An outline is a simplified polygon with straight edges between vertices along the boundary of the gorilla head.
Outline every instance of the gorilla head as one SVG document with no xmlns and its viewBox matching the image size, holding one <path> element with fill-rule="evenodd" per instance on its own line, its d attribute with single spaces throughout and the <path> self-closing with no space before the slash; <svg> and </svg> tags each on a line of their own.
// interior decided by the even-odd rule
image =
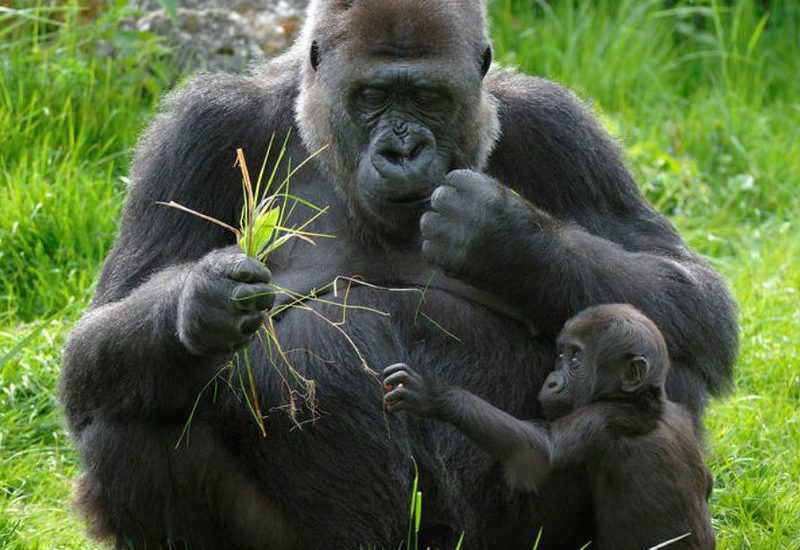
<svg viewBox="0 0 800 550">
<path fill-rule="evenodd" d="M 659 395 L 663 394 L 669 367 L 669 355 L 663 335 L 652 321 L 633 306 L 626 304 L 606 304 L 586 309 L 568 321 L 557 338 L 558 356 L 556 368 L 547 378 L 538 397 L 547 416 L 556 419 L 596 400 L 632 397 L 642 393 L 655 391 Z"/>
<path fill-rule="evenodd" d="M 297 103 L 298 123 L 306 144 L 312 152 L 329 143 L 331 147 L 323 161 L 355 220 L 368 224 L 371 233 L 379 232 L 385 237 L 407 236 L 415 230 L 428 197 L 449 171 L 461 168 L 481 169 L 485 164 L 499 129 L 493 98 L 483 89 L 482 81 L 491 63 L 491 50 L 485 27 L 485 15 L 482 0 L 316 0 L 309 11 L 310 17 L 298 46 L 305 49 L 302 90 Z"/>
</svg>

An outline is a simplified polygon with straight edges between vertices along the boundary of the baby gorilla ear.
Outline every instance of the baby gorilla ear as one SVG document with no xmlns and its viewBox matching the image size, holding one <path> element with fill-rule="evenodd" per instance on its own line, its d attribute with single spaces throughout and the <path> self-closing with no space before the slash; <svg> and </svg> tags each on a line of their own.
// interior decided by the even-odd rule
<svg viewBox="0 0 800 550">
<path fill-rule="evenodd" d="M 631 393 L 640 389 L 644 383 L 649 369 L 649 363 L 643 356 L 635 356 L 629 360 L 622 377 L 621 386 L 622 392 Z"/>
</svg>

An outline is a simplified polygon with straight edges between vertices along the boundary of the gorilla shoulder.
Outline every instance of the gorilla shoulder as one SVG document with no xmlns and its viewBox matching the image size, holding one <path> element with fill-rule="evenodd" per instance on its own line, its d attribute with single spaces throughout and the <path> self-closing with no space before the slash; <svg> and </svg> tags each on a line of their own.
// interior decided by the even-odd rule
<svg viewBox="0 0 800 550">
<path fill-rule="evenodd" d="M 165 134 L 173 133 L 181 139 L 177 142 L 171 140 L 167 142 L 176 145 L 196 145 L 210 140 L 216 148 L 225 147 L 217 140 L 222 139 L 245 142 L 250 136 L 266 129 L 281 134 L 294 125 L 292 113 L 299 80 L 296 71 L 271 70 L 271 64 L 262 68 L 259 72 L 247 75 L 238 75 L 223 73 L 198 75 L 168 95 L 162 103 L 160 112 L 150 127 L 140 148 L 146 150 L 149 143 L 164 145 Z"/>
<path fill-rule="evenodd" d="M 639 212 L 643 207 L 643 201 L 633 178 L 626 166 L 617 143 L 603 128 L 591 109 L 571 91 L 549 80 L 520 74 L 512 70 L 494 70 L 487 75 L 485 87 L 496 100 L 501 132 L 489 162 L 488 173 L 553 215 L 583 221 L 581 214 L 607 210 L 611 212 Z M 574 191 L 565 195 L 564 188 Z"/>
<path fill-rule="evenodd" d="M 224 230 L 197 218 L 179 213 L 156 203 L 175 200 L 184 206 L 229 223 L 236 223 L 236 214 L 241 206 L 241 194 L 236 192 L 242 176 L 234 163 L 237 148 L 243 149 L 250 165 L 260 166 L 271 134 L 282 140 L 286 132 L 294 129 L 293 108 L 298 85 L 297 72 L 268 64 L 252 75 L 208 74 L 198 76 L 167 96 L 159 113 L 141 137 L 131 169 L 131 180 L 119 235 L 99 282 L 94 305 L 120 299 L 152 274 L 167 265 L 197 259 L 209 250 L 231 244 L 230 235 Z M 142 231 L 140 227 L 166 227 L 168 232 Z M 295 157 L 302 158 L 305 153 L 301 150 Z"/>
</svg>

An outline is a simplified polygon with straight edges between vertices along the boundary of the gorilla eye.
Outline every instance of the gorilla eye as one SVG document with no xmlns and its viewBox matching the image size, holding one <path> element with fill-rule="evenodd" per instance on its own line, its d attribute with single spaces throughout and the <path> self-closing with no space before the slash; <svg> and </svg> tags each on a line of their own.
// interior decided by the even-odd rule
<svg viewBox="0 0 800 550">
<path fill-rule="evenodd" d="M 485 51 L 483 55 L 481 74 L 482 77 L 486 75 L 491 67 L 492 59 L 493 55 L 491 46 L 488 46 Z"/>
<path fill-rule="evenodd" d="M 433 90 L 421 90 L 416 93 L 414 100 L 417 105 L 421 107 L 430 108 L 436 107 L 446 101 L 447 97 L 441 92 Z"/>
<path fill-rule="evenodd" d="M 358 93 L 358 99 L 362 106 L 367 110 L 379 110 L 386 102 L 387 98 L 387 94 L 385 91 L 378 88 L 373 88 L 368 87 L 361 89 Z"/>
<path fill-rule="evenodd" d="M 313 69 L 316 71 L 319 65 L 319 48 L 318 44 L 316 40 L 314 40 L 311 45 L 310 54 L 310 61 Z"/>
</svg>

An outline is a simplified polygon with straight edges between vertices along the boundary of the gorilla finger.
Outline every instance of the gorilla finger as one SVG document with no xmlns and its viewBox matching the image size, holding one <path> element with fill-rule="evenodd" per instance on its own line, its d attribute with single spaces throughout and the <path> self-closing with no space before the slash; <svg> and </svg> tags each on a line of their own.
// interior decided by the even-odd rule
<svg viewBox="0 0 800 550">
<path fill-rule="evenodd" d="M 456 191 L 463 191 L 476 186 L 480 185 L 485 182 L 486 177 L 479 173 L 468 169 L 460 169 L 449 172 L 445 177 L 444 185 L 453 187 Z"/>
<path fill-rule="evenodd" d="M 461 221 L 456 221 L 432 212 L 428 212 L 421 218 L 420 225 L 420 234 L 423 240 L 435 241 L 445 243 L 448 247 L 457 246 L 463 246 L 468 240 L 468 233 L 473 229 Z"/>
<path fill-rule="evenodd" d="M 385 368 L 383 372 L 384 377 L 389 376 L 394 373 L 401 370 L 411 370 L 411 367 L 404 363 L 396 363 Z"/>
<path fill-rule="evenodd" d="M 270 283 L 272 275 L 269 269 L 256 259 L 241 254 L 241 255 L 224 267 L 223 274 L 227 277 L 237 282 L 246 283 Z"/>
<path fill-rule="evenodd" d="M 239 335 L 244 336 L 249 336 L 256 332 L 261 327 L 264 322 L 264 316 L 262 312 L 257 312 L 257 313 L 243 317 L 238 323 L 237 328 Z"/>
<path fill-rule="evenodd" d="M 426 261 L 440 269 L 446 274 L 451 275 L 457 275 L 462 268 L 464 254 L 463 247 L 455 243 L 446 244 L 435 241 L 423 241 L 422 246 L 422 256 Z"/>
<path fill-rule="evenodd" d="M 409 394 L 398 400 L 391 402 L 384 401 L 384 406 L 387 412 L 392 413 L 402 411 L 406 411 L 412 413 L 418 413 L 421 407 L 419 401 L 413 394 Z"/>
<path fill-rule="evenodd" d="M 424 240 L 422 243 L 422 254 L 425 259 L 434 264 L 439 265 L 447 252 L 447 247 L 440 242 L 431 240 Z"/>
<path fill-rule="evenodd" d="M 271 285 L 260 283 L 258 284 L 240 284 L 236 286 L 231 294 L 231 299 L 236 309 L 240 311 L 264 311 L 270 308 L 274 304 L 275 298 L 275 289 Z"/>
<path fill-rule="evenodd" d="M 421 384 L 421 378 L 415 372 L 402 371 L 398 371 L 385 379 L 383 384 L 387 387 L 392 388 L 405 388 L 411 390 L 417 390 Z"/>
<path fill-rule="evenodd" d="M 459 206 L 463 200 L 456 189 L 447 185 L 441 185 L 435 189 L 431 196 L 430 202 L 433 211 L 444 214 L 449 213 L 456 213 L 460 210 Z"/>
<path fill-rule="evenodd" d="M 404 387 L 400 387 L 389 392 L 384 395 L 384 404 L 388 407 L 397 407 L 404 403 L 408 404 L 415 394 Z"/>
<path fill-rule="evenodd" d="M 392 389 L 385 381 L 385 379 L 400 371 L 410 368 L 405 364 L 401 363 L 397 363 L 385 368 L 383 372 L 384 384 L 384 391 L 388 391 Z"/>
<path fill-rule="evenodd" d="M 447 221 L 442 214 L 440 214 L 434 211 L 425 212 L 420 219 L 420 230 L 421 234 L 424 239 L 430 239 L 438 237 L 442 237 L 447 233 L 447 229 L 451 224 L 451 222 Z"/>
<path fill-rule="evenodd" d="M 384 380 L 384 384 L 392 386 L 396 386 L 399 384 L 406 384 L 411 378 L 409 374 L 406 370 L 399 370 L 388 376 Z"/>
</svg>

